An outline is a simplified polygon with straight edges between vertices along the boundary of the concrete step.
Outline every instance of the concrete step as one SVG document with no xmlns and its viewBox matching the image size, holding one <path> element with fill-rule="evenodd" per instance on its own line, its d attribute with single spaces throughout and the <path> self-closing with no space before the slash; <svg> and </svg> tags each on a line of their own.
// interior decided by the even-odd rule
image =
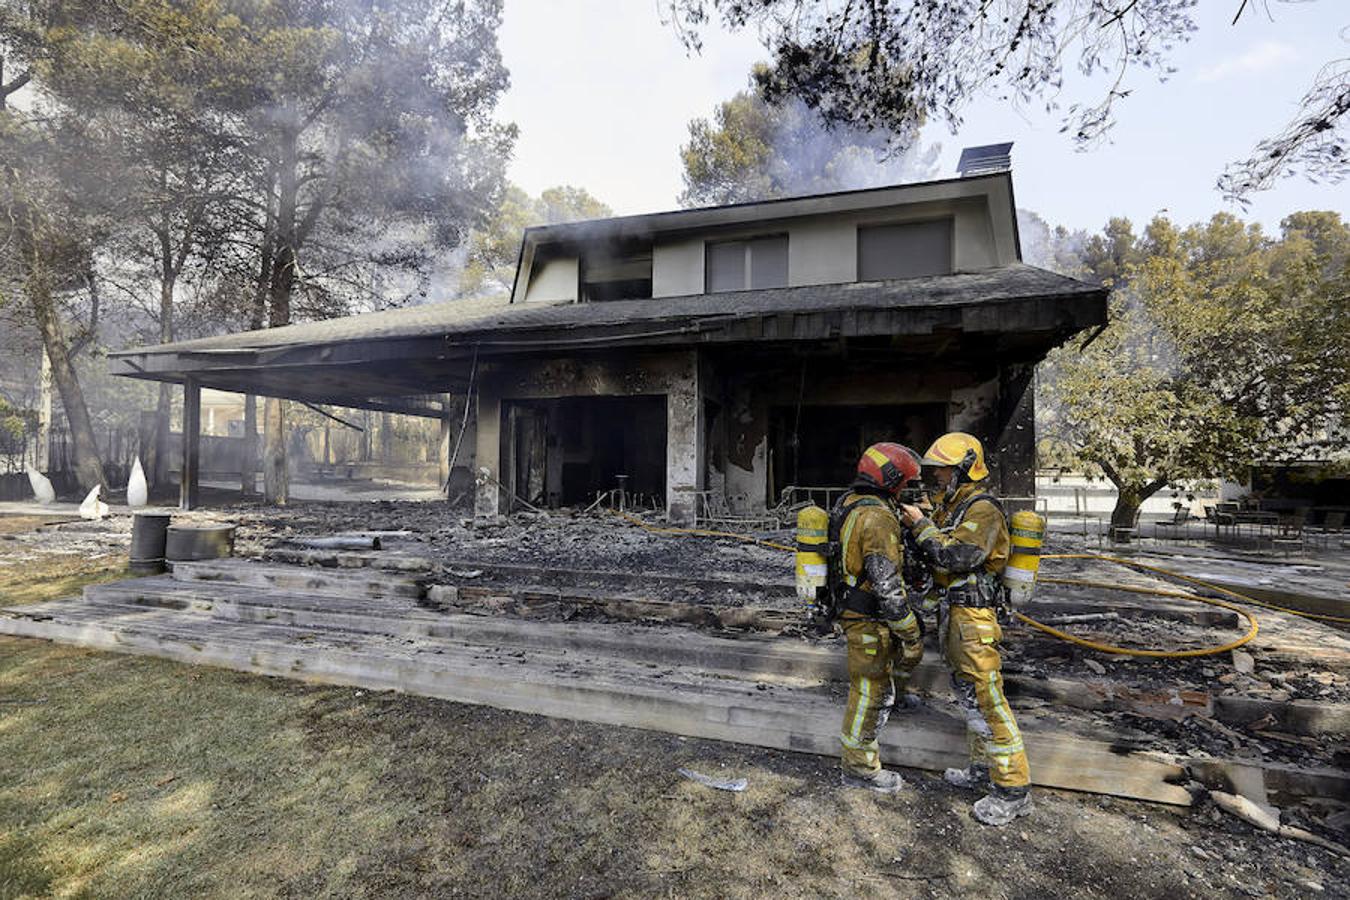
<svg viewBox="0 0 1350 900">
<path fill-rule="evenodd" d="M 731 626 L 776 630 L 801 618 L 793 580 L 789 574 L 779 578 L 711 572 L 696 575 L 654 572 L 635 573 L 612 570 L 578 570 L 556 567 L 545 568 L 459 558 L 437 560 L 432 592 L 460 591 L 467 597 L 535 592 L 593 604 L 615 601 L 632 604 L 672 604 L 671 616 L 695 624 L 726 627 L 724 610 L 745 609 L 745 614 L 730 614 L 746 623 Z M 1215 627 L 1237 627 L 1238 615 L 1225 610 L 1165 598 L 1098 592 L 1096 596 L 1086 595 L 1081 589 L 1043 584 L 1027 615 L 1052 615 L 1077 612 L 1116 611 Z M 306 565 L 327 564 L 377 570 L 390 561 L 380 553 L 349 552 L 321 557 L 281 548 L 269 551 L 268 557 Z M 654 606 L 646 615 L 660 615 L 661 610 Z"/>
<path fill-rule="evenodd" d="M 649 590 L 656 587 L 678 592 L 687 592 L 706 596 L 753 593 L 765 599 L 796 604 L 795 582 L 791 572 L 791 558 L 785 554 L 784 576 L 778 578 L 711 571 L 694 573 L 632 572 L 597 569 L 577 570 L 569 568 L 528 566 L 459 558 L 440 560 L 441 582 L 462 585 L 481 579 L 525 585 L 529 584 L 571 588 L 607 588 L 627 592 L 640 587 Z"/>
<path fill-rule="evenodd" d="M 217 619 L 187 610 L 67 601 L 0 610 L 0 632 L 319 682 L 407 691 L 456 701 L 605 724 L 621 725 L 830 756 L 836 754 L 841 700 L 820 689 L 763 685 L 746 680 L 710 676 L 686 669 L 671 671 L 649 662 L 584 657 L 564 652 L 518 650 L 353 634 L 342 636 L 286 626 Z M 1128 741 L 1083 739 L 1028 717 L 1024 729 L 1036 784 L 1186 805 L 1183 766 L 1164 756 L 1129 749 Z M 883 733 L 882 756 L 887 763 L 931 770 L 962 764 L 965 757 L 964 725 L 959 718 L 932 710 L 899 719 Z"/>
<path fill-rule="evenodd" d="M 791 575 L 776 578 L 720 572 L 693 574 L 540 567 L 458 558 L 432 559 L 403 551 L 330 551 L 276 546 L 266 553 L 269 560 L 332 573 L 338 578 L 344 572 L 381 573 L 369 576 L 376 580 L 411 572 L 410 580 L 428 584 L 432 597 L 458 607 L 460 597 L 498 611 L 523 612 L 500 601 L 508 596 L 534 603 L 554 601 L 594 607 L 615 618 L 634 620 L 655 619 L 711 627 L 728 627 L 775 631 L 800 623 L 801 617 Z M 1044 584 L 1026 613 L 1033 617 L 1073 613 L 1113 611 L 1213 627 L 1238 627 L 1238 615 L 1226 610 L 1164 598 L 1097 591 L 1087 595 L 1082 589 Z"/>
<path fill-rule="evenodd" d="M 355 598 L 423 597 L 425 590 L 424 580 L 415 576 L 388 572 L 344 571 L 319 568 L 311 566 L 271 564 L 240 558 L 228 558 L 206 561 L 180 562 L 173 565 L 173 579 L 184 582 L 202 582 L 232 584 L 289 591 L 304 591 L 328 595 Z"/>
<path fill-rule="evenodd" d="M 802 686 L 844 681 L 847 676 L 842 638 L 788 638 L 751 633 L 720 637 L 681 627 L 603 623 L 576 623 L 429 611 L 405 600 L 355 600 L 320 595 L 260 590 L 237 585 L 184 583 L 162 576 L 86 587 L 85 598 L 92 604 L 146 606 L 199 613 L 233 621 L 283 625 L 319 632 L 368 634 L 531 650 L 564 651 L 694 670 L 723 676 Z M 1005 688 L 1011 699 L 1036 698 L 1083 710 L 1123 709 L 1172 719 L 1181 711 L 1209 713 L 1212 709 L 1209 693 L 1186 691 L 1139 691 L 1111 683 L 1096 684 L 1008 673 Z M 911 684 L 917 692 L 945 694 L 950 676 L 930 636 L 926 657 L 913 674 Z"/>
<path fill-rule="evenodd" d="M 437 568 L 436 562 L 430 558 L 416 553 L 395 550 L 365 551 L 301 548 L 278 546 L 266 549 L 265 558 L 270 561 L 299 565 L 350 570 L 367 570 L 405 573 L 420 575 L 431 573 Z"/>
<path fill-rule="evenodd" d="M 417 601 L 408 597 L 366 599 L 306 591 L 287 591 L 226 582 L 202 581 L 181 581 L 172 576 L 156 576 L 88 586 L 84 590 L 84 599 L 90 604 L 139 606 L 191 612 L 217 618 L 237 620 L 268 621 L 284 617 L 314 629 L 375 634 L 424 634 L 429 625 L 440 620 L 438 615 L 418 605 Z"/>
<path fill-rule="evenodd" d="M 565 618 L 581 614 L 597 615 L 620 621 L 676 623 L 710 629 L 737 629 L 780 634 L 786 629 L 799 629 L 805 621 L 800 607 L 762 606 L 746 603 L 742 597 L 733 597 L 726 603 L 700 596 L 689 599 L 671 599 L 634 592 L 576 587 L 557 587 L 544 584 L 485 584 L 474 582 L 463 584 L 433 584 L 428 587 L 428 601 L 434 608 L 497 615 L 544 616 L 554 618 Z"/>
<path fill-rule="evenodd" d="M 615 624 L 550 622 L 428 611 L 402 598 L 370 600 L 260 589 L 224 583 L 180 582 L 164 575 L 86 587 L 86 602 L 107 606 L 148 607 L 196 613 L 225 620 L 285 625 L 317 632 L 412 637 L 518 649 L 561 651 L 631 659 L 739 677 L 766 678 L 805 684 L 845 678 L 841 651 L 835 646 L 811 646 L 796 640 L 755 636 L 734 639 L 720 638 L 681 628 Z M 935 667 L 923 680 L 925 686 L 937 687 L 945 676 Z"/>
</svg>

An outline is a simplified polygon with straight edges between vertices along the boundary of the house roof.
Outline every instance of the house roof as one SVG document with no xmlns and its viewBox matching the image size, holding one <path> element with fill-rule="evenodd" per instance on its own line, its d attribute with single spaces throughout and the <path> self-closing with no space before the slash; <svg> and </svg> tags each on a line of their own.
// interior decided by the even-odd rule
<svg viewBox="0 0 1350 900">
<path fill-rule="evenodd" d="M 508 298 L 503 294 L 488 297 L 465 299 L 400 308 L 285 326 L 127 349 L 108 353 L 112 357 L 165 353 L 203 353 L 259 350 L 283 347 L 446 334 L 475 320 L 509 308 Z"/>
<path fill-rule="evenodd" d="M 920 355 L 949 352 L 953 335 L 983 341 L 984 352 L 1005 354 L 1011 359 L 1034 360 L 1076 331 L 1106 322 L 1106 290 L 1021 263 L 985 271 L 891 281 L 835 284 L 597 303 L 509 304 L 502 298 L 457 301 L 121 351 L 111 354 L 113 374 L 272 396 L 426 415 L 440 415 L 439 392 L 459 392 L 472 382 L 478 360 L 534 352 L 567 352 L 617 348 L 703 347 L 862 338 L 881 339 L 897 351 Z"/>
<path fill-rule="evenodd" d="M 586 220 L 528 227 L 523 234 L 538 241 L 605 238 L 617 235 L 651 234 L 707 228 L 727 224 L 814 215 L 843 208 L 854 209 L 984 194 L 1002 184 L 1011 185 L 1011 172 L 1000 172 L 815 194 Z"/>
<path fill-rule="evenodd" d="M 888 281 L 846 283 L 594 303 L 507 303 L 504 298 L 460 300 L 275 328 L 117 351 L 109 356 L 205 355 L 404 338 L 442 337 L 451 343 L 471 345 L 493 337 L 511 338 L 528 331 L 558 332 L 584 330 L 597 339 L 605 329 L 642 323 L 651 326 L 675 323 L 701 323 L 700 328 L 739 319 L 772 315 L 975 306 L 1031 299 L 1072 299 L 1105 296 L 1101 288 L 1022 263 L 986 271 Z"/>
</svg>

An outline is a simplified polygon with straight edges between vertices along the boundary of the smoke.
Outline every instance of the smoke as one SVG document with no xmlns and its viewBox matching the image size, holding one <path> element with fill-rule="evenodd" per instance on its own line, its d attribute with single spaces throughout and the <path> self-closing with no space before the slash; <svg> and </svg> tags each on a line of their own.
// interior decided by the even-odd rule
<svg viewBox="0 0 1350 900">
<path fill-rule="evenodd" d="M 1023 263 L 1072 277 L 1082 277 L 1087 273 L 1086 248 L 1091 237 L 1083 230 L 1070 231 L 1062 226 L 1051 226 L 1044 218 L 1034 211 L 1019 207 L 1016 212 Z"/>
<path fill-rule="evenodd" d="M 868 188 L 931 180 L 937 176 L 941 144 L 923 146 L 915 140 L 902 145 L 879 132 L 866 132 L 839 126 L 829 127 L 800 101 L 793 101 L 782 108 L 782 117 L 772 132 L 769 175 L 782 196 L 789 196 Z"/>
<path fill-rule="evenodd" d="M 710 119 L 696 119 L 689 124 L 690 140 L 681 150 L 686 187 L 679 200 L 685 206 L 708 206 L 826 193 L 930 180 L 936 176 L 940 145 L 924 146 L 916 141 L 877 131 L 869 132 L 840 125 L 829 125 L 797 99 L 770 105 L 755 86 L 720 104 Z"/>
</svg>

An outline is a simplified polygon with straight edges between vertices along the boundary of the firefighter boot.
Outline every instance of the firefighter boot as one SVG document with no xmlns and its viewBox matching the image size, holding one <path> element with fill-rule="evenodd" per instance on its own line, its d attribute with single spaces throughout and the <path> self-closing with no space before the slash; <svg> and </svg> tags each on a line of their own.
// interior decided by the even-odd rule
<svg viewBox="0 0 1350 900">
<path fill-rule="evenodd" d="M 882 769 L 869 776 L 852 774 L 846 771 L 841 773 L 841 784 L 846 787 L 865 788 L 878 793 L 887 794 L 896 793 L 905 787 L 905 783 L 899 773 L 889 770 Z"/>
<path fill-rule="evenodd" d="M 973 809 L 974 818 L 982 824 L 999 827 L 1007 825 L 1018 817 L 1030 814 L 1033 808 L 1028 788 L 1006 788 L 994 785 L 988 794 L 975 803 Z"/>
<path fill-rule="evenodd" d="M 989 787 L 990 781 L 988 766 L 973 763 L 964 769 L 952 768 L 947 768 L 944 773 L 944 779 L 947 783 L 962 789 L 973 790 Z"/>
</svg>

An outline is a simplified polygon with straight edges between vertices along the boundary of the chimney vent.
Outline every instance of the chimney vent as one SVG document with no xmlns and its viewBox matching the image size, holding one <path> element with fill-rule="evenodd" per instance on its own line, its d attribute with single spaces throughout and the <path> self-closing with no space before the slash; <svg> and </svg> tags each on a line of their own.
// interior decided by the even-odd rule
<svg viewBox="0 0 1350 900">
<path fill-rule="evenodd" d="M 964 148 L 957 166 L 959 177 L 969 177 L 1007 171 L 1011 170 L 1011 160 L 1010 155 L 1013 142 Z"/>
</svg>

